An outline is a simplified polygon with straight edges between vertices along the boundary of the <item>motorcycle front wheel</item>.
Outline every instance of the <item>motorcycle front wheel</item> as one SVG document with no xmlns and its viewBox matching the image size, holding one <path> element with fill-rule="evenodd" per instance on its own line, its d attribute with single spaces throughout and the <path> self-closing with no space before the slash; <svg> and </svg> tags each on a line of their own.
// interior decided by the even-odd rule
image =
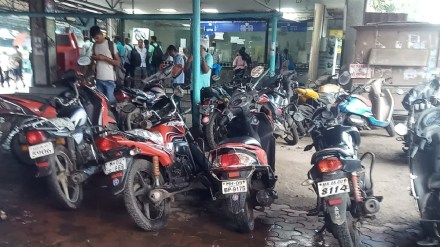
<svg viewBox="0 0 440 247">
<path fill-rule="evenodd" d="M 346 219 L 346 221 L 341 225 L 334 224 L 331 220 L 329 216 L 326 218 L 329 229 L 333 235 L 338 241 L 340 246 L 343 247 L 360 247 L 361 245 L 359 229 L 358 229 L 356 221 L 354 221 L 350 212 L 347 212 Z"/>
<path fill-rule="evenodd" d="M 154 186 L 154 167 L 150 161 L 136 159 L 127 174 L 127 183 L 124 192 L 124 200 L 126 208 L 129 214 L 138 226 L 142 229 L 148 231 L 153 231 L 161 229 L 165 227 L 170 213 L 170 200 L 166 199 L 158 204 L 155 204 L 150 201 L 148 197 L 150 191 Z M 164 183 L 162 175 L 160 178 L 160 184 Z"/>
<path fill-rule="evenodd" d="M 76 170 L 75 164 L 73 162 L 69 152 L 65 147 L 61 145 L 55 146 L 53 157 L 52 155 L 49 161 L 49 166 L 52 170 L 50 175 L 47 178 L 48 186 L 51 191 L 53 196 L 59 207 L 70 210 L 78 209 L 83 201 L 83 188 L 81 184 L 74 184 L 70 177 L 72 172 Z"/>
<path fill-rule="evenodd" d="M 206 138 L 208 145 L 211 151 L 212 150 L 216 149 L 219 142 L 226 138 L 227 133 L 224 133 L 223 127 L 219 126 L 219 122 L 221 121 L 222 117 L 223 116 L 221 112 L 215 111 L 210 115 L 210 119 L 209 123 L 205 126 L 204 130 L 204 134 Z"/>
</svg>

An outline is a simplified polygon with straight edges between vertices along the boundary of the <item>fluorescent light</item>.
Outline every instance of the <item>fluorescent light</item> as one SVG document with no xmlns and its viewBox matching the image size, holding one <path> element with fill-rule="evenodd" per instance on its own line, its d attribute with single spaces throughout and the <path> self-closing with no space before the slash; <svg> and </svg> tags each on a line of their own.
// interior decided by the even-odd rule
<svg viewBox="0 0 440 247">
<path fill-rule="evenodd" d="M 298 15 L 294 13 L 283 13 L 282 18 L 287 20 L 298 21 Z"/>
<path fill-rule="evenodd" d="M 295 12 L 295 9 L 293 8 L 281 8 L 280 12 L 285 13 L 291 13 Z"/>
<path fill-rule="evenodd" d="M 217 13 L 220 12 L 216 9 L 202 9 L 202 12 L 209 13 Z"/>
<path fill-rule="evenodd" d="M 135 8 L 136 9 L 124 9 L 124 11 L 130 14 L 134 13 L 135 14 L 145 14 L 145 12 L 139 9 Z"/>
<path fill-rule="evenodd" d="M 182 24 L 182 26 L 188 27 L 192 26 L 189 24 Z"/>
<path fill-rule="evenodd" d="M 157 9 L 161 12 L 172 13 L 178 12 L 174 9 L 169 9 L 165 8 L 163 9 Z"/>
</svg>

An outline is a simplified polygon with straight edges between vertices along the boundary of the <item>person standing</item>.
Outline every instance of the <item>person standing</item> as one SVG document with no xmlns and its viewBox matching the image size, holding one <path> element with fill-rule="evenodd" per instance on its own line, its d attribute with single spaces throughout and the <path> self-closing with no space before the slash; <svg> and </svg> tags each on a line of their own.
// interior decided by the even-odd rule
<svg viewBox="0 0 440 247">
<path fill-rule="evenodd" d="M 116 45 L 119 57 L 123 57 L 122 56 L 124 50 L 124 46 L 121 42 L 121 40 L 119 36 L 114 36 L 114 42 Z"/>
<path fill-rule="evenodd" d="M 246 68 L 248 67 L 247 63 L 244 59 L 245 53 L 244 55 L 244 51 L 240 50 L 239 51 L 233 62 L 233 66 L 234 74 L 237 75 L 244 76 Z"/>
<path fill-rule="evenodd" d="M 154 74 L 158 71 L 163 61 L 163 52 L 161 47 L 157 42 L 157 37 L 155 36 L 151 36 L 149 49 L 148 51 L 151 57 L 150 66 L 151 64 L 151 73 Z"/>
<path fill-rule="evenodd" d="M 147 65 L 146 67 L 147 53 L 148 53 L 147 48 L 144 47 L 144 41 L 141 39 L 138 40 L 138 45 L 136 48 L 137 52 L 140 54 L 141 63 L 139 67 L 135 68 L 135 74 L 139 75 L 141 76 L 136 76 L 136 78 L 145 79 L 147 76 Z"/>
<path fill-rule="evenodd" d="M 8 87 L 10 87 L 9 78 L 10 80 L 9 74 L 10 76 L 9 69 L 10 71 L 9 64 L 9 58 L 5 51 L 1 54 L 0 55 L 0 73 L 1 77 L 0 78 L 1 82 L 1 86 L 4 87 L 4 82 L 6 81 L 8 85 Z"/>
<path fill-rule="evenodd" d="M 116 76 L 115 67 L 120 65 L 120 59 L 117 50 L 116 45 L 110 40 L 105 38 L 99 26 L 93 26 L 90 30 L 90 35 L 96 41 L 92 49 L 93 53 L 92 58 L 95 63 L 96 77 L 96 86 L 98 90 L 104 94 L 107 98 L 110 104 L 114 104 L 116 101 L 114 94 Z"/>
<path fill-rule="evenodd" d="M 12 63 L 13 65 L 13 74 L 15 78 L 16 88 L 17 90 L 18 88 L 18 81 L 19 79 L 22 83 L 24 88 L 26 86 L 23 79 L 23 59 L 22 54 L 19 50 L 19 46 L 14 46 L 15 50 L 15 54 L 12 57 L 11 65 Z"/>
<path fill-rule="evenodd" d="M 130 45 L 130 40 L 129 38 L 125 38 L 125 42 L 123 54 L 122 58 L 122 62 L 125 70 L 126 71 L 125 76 L 125 80 L 129 77 L 134 78 L 134 67 L 131 65 L 130 60 L 131 52 L 134 46 Z"/>
<path fill-rule="evenodd" d="M 149 51 L 150 43 L 148 39 L 145 39 L 144 42 L 144 46 L 147 50 L 146 66 L 147 70 L 147 76 L 150 76 L 151 74 L 151 65 L 150 63 L 151 55 Z"/>
<path fill-rule="evenodd" d="M 183 92 L 182 85 L 184 84 L 185 80 L 185 75 L 182 70 L 182 73 L 177 77 L 173 80 L 174 96 L 174 100 L 176 103 L 179 112 L 182 113 L 181 102 L 183 96 Z M 181 65 L 183 70 L 185 65 L 185 64 L 183 56 L 179 54 L 177 49 L 174 45 L 170 45 L 167 49 L 166 53 L 173 58 L 173 64 L 176 65 Z"/>
<path fill-rule="evenodd" d="M 81 51 L 82 52 L 82 56 L 86 56 L 90 58 L 92 55 L 92 49 L 93 43 L 91 42 L 89 37 L 84 37 L 84 42 L 83 47 Z"/>
</svg>

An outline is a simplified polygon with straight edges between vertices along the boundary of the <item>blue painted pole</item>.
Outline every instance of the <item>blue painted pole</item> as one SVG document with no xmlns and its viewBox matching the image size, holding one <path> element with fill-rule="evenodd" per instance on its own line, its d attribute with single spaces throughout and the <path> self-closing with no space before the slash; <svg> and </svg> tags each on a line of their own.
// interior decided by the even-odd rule
<svg viewBox="0 0 440 247">
<path fill-rule="evenodd" d="M 275 74 L 276 58 L 276 50 L 277 36 L 277 32 L 278 16 L 273 14 L 271 22 L 272 30 L 272 37 L 270 47 L 270 64 L 269 62 L 270 75 L 272 78 Z"/>
<path fill-rule="evenodd" d="M 200 10 L 201 2 L 200 0 L 192 0 L 193 6 L 192 26 L 193 56 L 193 60 L 192 73 L 193 77 L 192 79 L 193 87 L 192 110 L 192 120 L 193 126 L 197 126 L 199 123 L 199 118 L 200 118 L 197 104 L 200 102 L 200 98 L 201 82 L 200 80 L 201 72 L 200 41 L 201 37 L 200 28 L 201 14 Z"/>
</svg>

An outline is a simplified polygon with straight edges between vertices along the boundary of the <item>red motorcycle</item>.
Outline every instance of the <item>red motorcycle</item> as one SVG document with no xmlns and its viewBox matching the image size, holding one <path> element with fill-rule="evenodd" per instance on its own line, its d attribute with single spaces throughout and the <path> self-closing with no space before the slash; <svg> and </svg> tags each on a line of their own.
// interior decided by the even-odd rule
<svg viewBox="0 0 440 247">
<path fill-rule="evenodd" d="M 112 180 L 114 194 L 123 194 L 126 207 L 130 215 L 139 227 L 145 230 L 158 230 L 165 226 L 170 213 L 170 205 L 172 197 L 176 194 L 193 189 L 200 181 L 209 187 L 209 182 L 206 176 L 207 166 L 207 160 L 186 126 L 174 103 L 171 98 L 165 97 L 155 102 L 151 109 L 151 122 L 152 126 L 149 130 L 137 129 L 125 132 L 113 131 L 107 132 L 107 136 L 97 139 L 96 144 L 105 162 L 103 170 Z"/>
</svg>

